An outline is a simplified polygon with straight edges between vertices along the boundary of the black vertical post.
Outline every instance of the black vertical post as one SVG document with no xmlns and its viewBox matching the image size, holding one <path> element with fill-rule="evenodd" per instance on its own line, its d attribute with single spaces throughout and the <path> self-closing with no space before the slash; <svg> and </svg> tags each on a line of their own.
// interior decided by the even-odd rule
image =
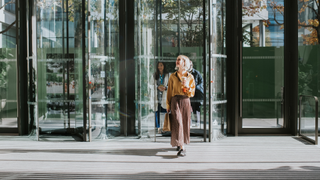
<svg viewBox="0 0 320 180">
<path fill-rule="evenodd" d="M 119 56 L 120 60 L 119 67 L 120 71 L 119 72 L 119 81 L 120 79 L 119 90 L 120 108 L 120 112 L 122 112 L 120 115 L 120 133 L 123 135 L 127 135 L 126 131 L 127 121 L 127 115 L 126 117 L 127 111 L 127 105 L 126 107 L 127 102 L 126 95 L 127 97 L 126 86 L 126 80 L 127 82 L 126 75 L 126 53 L 125 55 L 126 49 L 126 29 L 125 31 L 126 25 L 126 0 L 123 0 L 119 1 Z"/>
<path fill-rule="evenodd" d="M 26 35 L 29 37 L 28 42 L 28 47 L 29 45 L 28 53 L 30 57 L 32 54 L 32 44 L 37 42 L 32 42 L 32 16 L 35 14 L 34 9 L 34 1 L 30 0 L 28 2 L 28 32 L 30 32 Z M 31 59 L 29 59 L 27 63 L 28 63 L 29 67 L 29 79 L 28 79 L 30 84 L 29 85 L 28 92 L 29 98 L 27 98 L 27 101 L 34 102 L 35 102 L 35 94 L 34 89 L 35 91 L 35 85 L 33 80 L 34 78 L 33 67 L 32 69 L 33 60 Z M 34 113 L 30 113 L 33 112 L 34 112 L 35 105 L 31 105 L 29 106 L 29 110 L 30 114 L 29 115 L 30 120 L 28 124 L 28 134 L 31 133 L 31 132 L 33 128 L 35 117 L 34 118 Z M 21 112 L 20 106 L 18 106 L 20 110 L 18 111 Z M 20 117 L 21 113 L 17 115 Z M 21 101 L 20 95 L 19 98 Z M 19 83 L 20 85 L 18 86 L 21 86 L 21 84 Z M 20 124 L 20 123 L 21 122 L 17 123 Z M 20 72 L 19 68 L 18 69 Z"/>
<path fill-rule="evenodd" d="M 159 20 L 160 23 L 159 24 L 160 42 L 160 53 L 158 57 L 160 57 L 155 61 L 154 66 L 156 69 L 157 67 L 158 62 L 160 59 L 161 61 L 163 57 L 163 53 L 162 46 L 163 48 L 162 41 L 162 2 L 161 0 L 157 1 L 159 2 L 159 15 L 160 13 Z M 161 107 L 159 105 L 160 102 L 158 102 L 157 105 L 158 106 L 154 108 L 156 108 L 158 112 L 155 117 L 155 129 L 157 126 L 157 122 L 156 120 L 157 118 L 159 123 L 160 121 L 160 115 Z M 156 94 L 157 92 L 158 91 L 153 92 Z M 154 96 L 156 96 L 155 94 Z"/>
<path fill-rule="evenodd" d="M 16 1 L 16 23 L 17 57 L 17 65 L 19 82 L 18 87 L 17 86 L 19 96 L 18 115 L 18 127 L 19 135 L 27 135 L 28 133 L 28 103 L 27 105 L 28 97 L 28 91 L 25 90 L 28 88 L 27 63 L 28 61 L 26 60 L 27 54 L 27 35 L 28 35 L 26 30 L 27 28 L 26 18 L 27 8 L 26 10 L 27 5 L 27 1 Z"/>
<path fill-rule="evenodd" d="M 135 135 L 135 102 L 134 104 L 135 96 L 135 76 L 134 45 L 134 1 L 130 0 L 123 0 L 119 2 L 119 43 L 120 65 L 120 109 L 121 113 L 120 118 L 121 134 L 126 135 Z"/>
<path fill-rule="evenodd" d="M 213 141 L 212 140 L 212 81 L 211 83 L 212 77 L 212 39 L 212 35 L 213 37 L 212 30 L 212 8 L 212 1 L 210 0 L 208 0 L 208 30 L 209 34 L 208 53 L 208 68 L 209 86 L 208 84 L 209 92 L 209 98 L 208 96 L 209 104 L 209 113 L 208 118 L 209 116 L 208 123 L 209 127 L 208 130 L 209 142 Z"/>
<path fill-rule="evenodd" d="M 160 0 L 159 3 L 159 15 L 160 13 L 159 20 L 160 24 L 159 22 L 159 27 L 160 39 L 159 37 L 160 43 L 160 52 L 159 57 L 161 58 L 163 56 L 162 51 L 162 1 Z"/>
<path fill-rule="evenodd" d="M 221 60 L 221 71 L 220 76 L 222 77 L 221 84 L 221 90 L 222 94 L 221 95 L 221 99 L 224 100 L 225 98 L 225 80 L 224 82 L 225 67 L 224 63 L 225 61 L 222 57 Z M 222 42 L 220 43 L 224 44 L 224 36 L 225 38 L 224 31 L 224 12 L 225 4 L 222 0 L 220 9 L 221 13 L 221 20 L 222 18 L 221 27 L 221 32 Z M 221 132 L 224 133 L 224 123 L 226 116 L 225 118 L 224 111 L 225 106 L 223 103 L 221 106 Z M 221 54 L 224 55 L 225 51 L 225 50 L 222 45 L 221 52 Z"/>
<path fill-rule="evenodd" d="M 206 69 L 207 63 L 206 59 L 207 51 L 206 52 L 207 45 L 206 24 L 206 0 L 203 0 L 203 71 L 204 77 L 203 75 L 204 86 L 204 90 L 205 96 L 203 104 L 204 102 L 203 110 L 204 108 L 204 142 L 208 141 L 207 140 L 207 130 L 206 126 L 207 122 L 207 99 L 208 97 L 206 96 L 207 84 L 207 78 Z"/>
<path fill-rule="evenodd" d="M 65 47 L 64 42 L 64 37 L 65 39 L 64 35 L 64 31 L 65 33 L 64 28 L 64 15 L 65 17 L 64 12 L 64 6 L 65 2 L 66 1 L 62 0 L 62 21 L 61 19 L 62 23 L 62 46 L 63 58 L 65 53 L 64 50 Z"/>
<path fill-rule="evenodd" d="M 236 2 L 237 8 L 236 6 L 237 11 L 235 12 L 236 16 L 236 20 L 237 34 L 235 52 L 237 56 L 237 68 L 238 70 L 236 76 L 236 84 L 235 84 L 239 90 L 237 94 L 236 100 L 237 104 L 235 118 L 236 118 L 235 123 L 235 136 L 238 136 L 239 130 L 242 126 L 242 111 L 243 105 L 242 107 L 243 102 L 242 89 L 242 76 L 242 66 L 243 60 L 242 62 L 243 41 L 242 22 L 242 0 L 238 0 L 237 4 Z"/>
<path fill-rule="evenodd" d="M 69 22 L 68 24 L 69 19 L 68 14 L 69 14 L 69 10 L 68 6 L 69 6 L 68 0 L 66 2 L 66 31 L 67 31 L 66 34 L 67 40 L 66 38 L 67 46 L 66 44 L 67 50 L 67 56 L 69 59 Z M 66 62 L 67 72 L 67 100 L 71 100 L 69 98 L 70 94 L 69 89 L 70 77 L 69 66 L 70 62 L 68 61 Z M 68 121 L 68 128 L 70 128 L 70 104 L 71 103 L 67 102 Z M 66 85 L 63 85 L 63 89 L 65 86 Z"/>
<path fill-rule="evenodd" d="M 156 10 L 155 15 L 155 28 L 154 26 L 155 32 L 156 41 L 155 45 L 156 43 L 155 48 L 156 46 L 155 51 L 155 55 L 158 56 L 159 56 L 158 52 L 159 44 L 158 46 L 159 41 L 158 32 L 158 13 L 159 15 L 158 8 L 159 0 L 156 0 L 155 3 Z"/>
<path fill-rule="evenodd" d="M 65 2 L 66 1 L 62 0 L 62 54 L 64 58 L 65 56 L 65 25 L 64 27 L 65 19 L 65 10 L 64 8 Z M 65 63 L 62 64 L 63 68 L 62 73 L 63 73 L 62 82 L 63 86 L 62 84 L 63 100 L 65 100 Z M 63 112 L 66 108 L 66 103 L 63 102 Z M 64 126 L 66 125 L 64 120 Z M 67 25 L 68 27 L 68 24 Z"/>
<path fill-rule="evenodd" d="M 234 1 L 236 0 L 226 0 L 226 49 L 227 59 L 226 64 L 227 78 L 226 82 L 227 88 L 226 90 L 227 94 L 227 110 L 228 114 L 227 117 L 228 129 L 228 133 L 232 134 L 236 136 L 238 135 L 238 126 L 239 126 L 238 122 L 240 118 L 240 81 L 239 77 L 240 73 L 240 66 L 239 62 L 240 58 L 240 52 L 239 50 L 241 37 L 238 37 L 242 34 L 241 23 L 241 17 L 242 19 L 241 13 L 242 1 L 240 0 Z"/>
<path fill-rule="evenodd" d="M 15 20 L 16 28 L 16 49 L 17 67 L 17 77 L 20 78 L 20 68 L 19 70 L 20 63 L 19 54 L 20 56 L 19 47 L 20 49 L 19 44 L 19 13 L 18 11 L 19 1 L 15 1 L 15 14 L 16 22 Z M 17 102 L 17 112 L 18 130 L 19 134 L 21 134 L 21 125 L 20 110 L 20 101 L 18 101 Z M 16 84 L 19 86 L 17 86 L 18 94 L 20 95 L 20 88 L 20 84 Z M 19 100 L 20 100 L 20 96 L 19 96 L 18 95 Z M 18 81 L 19 83 L 19 78 Z"/>
<path fill-rule="evenodd" d="M 292 135 L 297 135 L 297 124 L 298 90 L 298 31 L 298 6 L 297 1 L 285 0 L 284 3 L 285 8 L 284 15 L 284 81 L 284 87 L 285 85 L 284 92 L 284 98 L 285 106 L 284 113 L 285 122 L 287 122 L 290 129 Z"/>
<path fill-rule="evenodd" d="M 107 31 L 111 27 L 107 26 L 106 16 L 107 10 L 107 0 L 104 0 L 104 55 L 107 56 L 111 56 L 110 50 L 111 46 L 112 45 L 108 44 L 109 37 L 107 37 Z M 107 73 L 107 66 L 105 63 L 103 71 L 105 71 L 104 86 L 104 94 L 106 98 L 109 98 L 107 93 L 108 89 L 107 90 L 108 85 L 107 76 L 109 76 L 112 74 Z M 105 115 L 105 128 L 107 132 L 108 126 L 108 119 L 107 121 L 108 113 L 108 104 L 106 104 L 102 107 L 104 107 Z M 107 49 L 108 47 L 109 51 L 107 53 Z M 110 22 L 110 19 L 107 21 Z"/>
<path fill-rule="evenodd" d="M 253 26 L 251 22 L 250 25 L 250 47 L 253 47 Z"/>
<path fill-rule="evenodd" d="M 66 2 L 66 38 L 67 36 L 66 41 L 67 53 L 69 56 L 69 25 L 68 21 L 69 19 L 68 15 L 69 11 L 68 13 L 69 9 L 69 6 L 68 8 L 69 4 L 68 0 Z"/>
<path fill-rule="evenodd" d="M 135 74 L 135 65 L 134 56 L 135 52 L 134 39 L 134 26 L 135 22 L 134 15 L 135 1 L 131 0 L 127 0 L 127 31 L 126 50 L 127 72 L 127 107 L 129 111 L 128 112 L 128 135 L 134 135 L 136 134 L 135 129 L 135 102 L 134 104 L 135 98 L 135 81 L 136 83 Z"/>
<path fill-rule="evenodd" d="M 181 53 L 181 50 L 180 37 L 181 36 L 180 31 L 181 19 L 180 21 L 181 17 L 180 7 L 181 7 L 180 1 L 182 0 L 178 0 L 178 55 L 182 54 Z M 204 5 L 206 0 L 202 0 L 204 1 Z M 203 8 L 205 9 L 205 5 Z M 205 16 L 204 17 L 205 19 Z"/>
<path fill-rule="evenodd" d="M 85 0 L 82 0 L 82 14 L 81 12 L 82 18 L 82 24 L 81 22 L 82 34 L 82 74 L 83 92 L 83 113 L 83 140 L 86 141 L 87 141 L 87 125 L 86 118 L 87 120 L 86 112 L 87 114 L 86 99 L 86 60 L 86 37 L 85 24 L 86 16 L 85 12 L 86 10 L 85 3 L 86 5 Z"/>
<path fill-rule="evenodd" d="M 158 47 L 159 49 L 159 43 L 158 30 L 161 38 L 162 31 L 161 14 L 162 9 L 161 6 L 161 2 L 160 0 L 156 0 L 155 3 L 155 22 L 155 35 L 156 39 L 155 46 L 155 56 L 157 56 L 157 57 L 154 62 L 154 66 L 155 68 L 157 64 L 160 56 L 162 55 L 162 42 L 160 39 L 160 55 L 158 54 L 159 52 Z M 157 118 L 160 119 L 160 113 L 158 113 L 158 116 L 154 116 L 154 126 L 156 129 L 156 120 Z M 160 13 L 159 22 L 160 20 L 159 26 L 158 25 L 158 17 Z M 160 110 L 161 109 L 157 108 L 158 112 L 160 112 Z M 158 28 L 158 26 L 159 27 L 159 31 Z M 158 92 L 153 92 L 156 93 Z M 139 91 L 138 93 L 140 93 Z M 140 109 L 139 110 L 140 112 Z"/>
</svg>

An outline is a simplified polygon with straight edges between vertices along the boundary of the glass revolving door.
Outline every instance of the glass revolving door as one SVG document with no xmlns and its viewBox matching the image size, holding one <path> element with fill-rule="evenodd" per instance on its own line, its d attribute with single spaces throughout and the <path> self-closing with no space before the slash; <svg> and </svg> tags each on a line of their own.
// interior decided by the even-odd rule
<svg viewBox="0 0 320 180">
<path fill-rule="evenodd" d="M 38 1 L 34 1 L 31 11 L 31 25 L 33 30 L 31 35 L 32 45 L 29 50 L 29 65 L 28 70 L 29 74 L 29 120 L 33 130 L 33 135 L 37 135 L 37 139 L 45 138 L 49 135 L 80 135 L 78 139 L 82 139 L 83 125 L 83 94 L 81 76 L 82 78 L 82 51 L 81 44 L 83 28 L 81 22 L 81 0 L 65 1 L 67 0 L 53 0 L 49 1 L 42 0 Z"/>
</svg>

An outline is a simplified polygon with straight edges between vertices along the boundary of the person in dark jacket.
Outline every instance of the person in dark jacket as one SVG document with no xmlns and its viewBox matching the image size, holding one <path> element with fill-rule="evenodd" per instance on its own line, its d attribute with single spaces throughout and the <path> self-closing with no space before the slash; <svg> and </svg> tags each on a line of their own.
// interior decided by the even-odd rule
<svg viewBox="0 0 320 180">
<path fill-rule="evenodd" d="M 191 66 L 190 73 L 193 75 L 196 87 L 195 92 L 195 93 L 194 97 L 190 98 L 192 108 L 194 116 L 196 116 L 197 121 L 196 122 L 196 127 L 200 127 L 200 106 L 202 105 L 204 97 L 203 79 L 200 73 L 200 72 L 193 68 L 193 64 L 191 64 Z"/>
</svg>

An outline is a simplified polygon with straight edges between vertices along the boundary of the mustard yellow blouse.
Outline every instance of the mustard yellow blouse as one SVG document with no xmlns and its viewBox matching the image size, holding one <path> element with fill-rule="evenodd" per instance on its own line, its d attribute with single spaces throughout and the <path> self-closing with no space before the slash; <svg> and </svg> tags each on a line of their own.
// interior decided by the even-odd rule
<svg viewBox="0 0 320 180">
<path fill-rule="evenodd" d="M 192 74 L 188 73 L 184 76 L 186 77 L 188 82 L 189 82 L 189 89 L 187 92 L 183 92 L 182 86 L 181 83 L 181 78 L 177 72 L 173 73 L 172 73 L 169 79 L 167 91 L 167 95 L 166 108 L 170 110 L 171 106 L 171 99 L 176 95 L 185 95 L 189 97 L 193 97 L 195 93 L 195 85 L 194 78 Z"/>
</svg>

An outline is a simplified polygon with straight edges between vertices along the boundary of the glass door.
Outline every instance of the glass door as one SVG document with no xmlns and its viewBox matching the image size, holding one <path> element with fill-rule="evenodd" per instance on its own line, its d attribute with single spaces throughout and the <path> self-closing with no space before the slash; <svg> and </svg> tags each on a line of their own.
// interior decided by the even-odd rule
<svg viewBox="0 0 320 180">
<path fill-rule="evenodd" d="M 37 135 L 38 140 L 49 135 L 79 135 L 82 140 L 83 126 L 83 105 L 82 62 L 82 50 L 81 46 L 83 29 L 81 20 L 82 12 L 82 0 L 76 0 L 69 1 L 65 0 L 39 0 L 33 2 L 31 22 L 32 30 L 31 40 L 32 44 L 29 51 L 29 65 L 28 69 L 29 75 L 29 120 L 33 131 L 33 135 Z"/>
<path fill-rule="evenodd" d="M 155 111 L 157 111 L 155 104 L 154 97 L 154 87 L 153 74 L 156 69 L 156 59 L 157 57 L 155 52 L 157 48 L 155 38 L 157 31 L 156 32 L 157 23 L 156 19 L 158 11 L 157 12 L 158 1 L 135 0 L 135 17 L 136 21 L 135 28 L 135 40 L 136 49 L 135 53 L 136 83 L 136 98 L 135 96 L 137 126 L 139 138 L 152 138 L 152 140 L 156 140 L 157 132 L 157 125 L 155 120 L 156 116 Z"/>
<path fill-rule="evenodd" d="M 17 76 L 17 58 L 16 54 L 17 50 L 16 45 L 17 44 L 16 39 L 17 30 L 16 25 L 16 5 L 15 1 L 3 0 L 1 5 L 0 12 L 0 133 L 18 133 L 17 114 Z"/>
<path fill-rule="evenodd" d="M 227 113 L 226 108 L 227 108 L 226 79 L 226 66 L 227 58 L 225 44 L 225 23 L 226 11 L 225 6 L 226 0 L 210 0 L 210 9 L 209 13 L 211 14 L 209 23 L 211 40 L 209 50 L 209 54 L 210 60 L 209 64 L 210 78 L 209 82 L 210 84 L 209 88 L 211 102 L 209 102 L 209 110 L 211 116 L 209 116 L 210 125 L 211 138 L 209 138 L 209 141 L 219 139 L 225 137 L 227 129 L 226 117 Z"/>
<path fill-rule="evenodd" d="M 191 115 L 190 130 L 191 136 L 207 137 L 210 133 L 214 139 L 221 137 L 225 130 L 226 104 L 225 84 L 226 80 L 225 67 L 226 60 L 225 43 L 225 0 L 210 0 L 210 4 L 200 0 L 168 0 L 164 1 L 160 0 L 154 1 L 140 0 L 136 0 L 135 11 L 137 21 L 135 30 L 136 48 L 135 56 L 136 64 L 136 112 L 138 121 L 137 123 L 140 137 L 145 137 L 155 140 L 170 136 L 170 132 L 161 132 L 164 118 L 163 106 L 160 99 L 157 99 L 156 73 L 159 65 L 164 66 L 167 73 L 175 73 L 175 62 L 178 55 L 186 55 L 193 63 L 193 68 L 201 74 L 197 78 L 197 89 L 196 96 L 190 99 L 192 104 L 193 112 Z M 211 96 L 212 102 L 204 101 L 209 95 L 209 83 L 212 87 Z M 209 69 L 213 69 L 210 77 L 209 75 Z M 212 127 L 212 132 L 209 133 L 209 127 Z M 212 46 L 208 52 L 209 44 Z M 209 37 L 213 40 L 209 43 Z M 210 54 L 210 64 L 209 61 L 209 52 Z"/>
<path fill-rule="evenodd" d="M 313 117 L 314 117 L 316 112 L 313 107 L 314 103 L 314 99 L 304 96 L 315 96 L 320 98 L 319 84 L 320 80 L 319 63 L 320 56 L 319 52 L 320 48 L 320 34 L 318 30 L 320 26 L 312 26 L 313 22 L 319 22 L 320 18 L 319 14 L 320 4 L 316 1 L 298 1 L 298 11 L 300 12 L 298 15 L 298 60 L 298 90 L 299 96 L 302 95 L 301 100 L 301 116 L 301 130 L 303 134 L 312 135 L 314 138 L 315 125 Z M 318 132 L 320 135 L 320 123 L 318 123 Z M 315 8 L 318 11 L 314 11 Z"/>
<path fill-rule="evenodd" d="M 137 115 L 140 137 L 152 138 L 154 140 L 170 136 L 170 132 L 163 132 L 162 129 L 165 111 L 165 100 L 161 99 L 157 99 L 158 93 L 156 82 L 157 78 L 156 74 L 159 65 L 164 67 L 164 72 L 170 74 L 175 72 L 175 61 L 179 55 L 186 55 L 193 62 L 193 66 L 204 78 L 205 74 L 204 69 L 205 66 L 203 56 L 204 45 L 203 30 L 203 23 L 204 19 L 203 14 L 203 1 L 185 0 L 168 0 L 164 1 L 160 0 L 153 1 L 141 0 L 136 0 L 136 5 L 135 12 L 137 21 L 135 32 L 136 46 L 137 48 L 135 53 L 136 63 L 137 91 L 136 100 Z M 203 136 L 204 127 L 203 100 L 199 99 L 190 100 L 196 104 L 192 115 L 191 128 L 191 135 L 199 136 Z M 205 82 L 203 81 L 199 82 L 204 88 Z"/>
<path fill-rule="evenodd" d="M 275 0 L 271 1 L 263 0 L 256 1 L 250 0 L 242 0 L 242 38 L 241 75 L 241 109 L 240 109 L 242 120 L 240 127 L 239 133 L 267 133 L 276 132 L 281 133 L 286 126 L 286 124 L 283 119 L 283 113 L 284 103 L 283 99 L 284 77 L 284 28 L 283 24 L 284 0 Z"/>
<path fill-rule="evenodd" d="M 120 135 L 120 120 L 118 106 L 119 108 L 119 52 L 119 40 L 118 3 L 117 1 L 111 0 L 100 1 L 88 0 L 90 15 L 88 18 L 88 52 L 89 50 L 88 73 L 89 88 L 88 97 L 88 116 L 89 140 L 113 138 Z"/>
</svg>

